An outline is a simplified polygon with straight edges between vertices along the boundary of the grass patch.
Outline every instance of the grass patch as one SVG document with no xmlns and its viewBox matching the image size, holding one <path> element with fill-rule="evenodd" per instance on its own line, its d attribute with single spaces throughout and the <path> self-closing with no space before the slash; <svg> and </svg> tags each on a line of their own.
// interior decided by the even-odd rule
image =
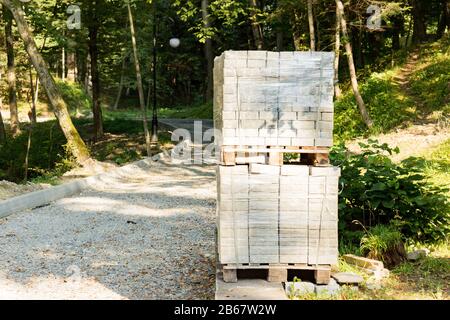
<svg viewBox="0 0 450 320">
<path fill-rule="evenodd" d="M 438 118 L 444 120 L 450 115 L 450 90 L 449 86 L 450 80 L 450 37 L 444 37 L 441 41 L 434 43 L 427 47 L 423 48 L 421 62 L 418 67 L 412 74 L 410 80 L 410 84 L 413 94 L 423 102 L 424 106 L 422 111 L 425 115 L 437 111 L 439 112 Z"/>
<path fill-rule="evenodd" d="M 429 181 L 437 185 L 450 189 L 450 138 L 443 143 L 438 146 L 434 149 L 421 153 L 424 159 L 422 164 L 424 169 L 424 172 L 428 178 Z"/>
<path fill-rule="evenodd" d="M 172 108 L 164 107 L 158 109 L 158 117 L 168 119 L 213 119 L 213 108 L 212 103 L 206 103 L 192 106 L 180 107 L 170 107 Z M 122 109 L 116 110 L 104 109 L 104 118 L 107 120 L 132 120 L 141 119 L 143 113 L 138 109 Z M 148 119 L 152 119 L 152 111 L 148 109 L 147 115 Z"/>
</svg>

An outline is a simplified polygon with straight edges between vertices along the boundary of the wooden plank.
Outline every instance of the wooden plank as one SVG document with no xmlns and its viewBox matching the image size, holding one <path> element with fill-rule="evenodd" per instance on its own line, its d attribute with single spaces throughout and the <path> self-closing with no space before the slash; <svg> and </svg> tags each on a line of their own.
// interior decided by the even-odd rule
<svg viewBox="0 0 450 320">
<path fill-rule="evenodd" d="M 325 270 L 319 269 L 314 271 L 314 276 L 316 284 L 328 284 L 330 281 L 331 274 L 331 270 Z"/>
<path fill-rule="evenodd" d="M 275 268 L 269 267 L 268 272 L 267 281 L 270 282 L 287 282 L 288 269 Z"/>
<path fill-rule="evenodd" d="M 270 165 L 278 166 L 282 166 L 284 162 L 284 153 L 282 152 L 275 151 L 273 152 L 269 152 L 268 163 Z M 268 148 L 271 149 L 278 149 L 276 148 Z"/>
<path fill-rule="evenodd" d="M 222 162 L 223 162 L 225 166 L 231 166 L 236 165 L 236 156 L 235 152 L 223 151 L 222 154 Z"/>
<path fill-rule="evenodd" d="M 331 273 L 331 265 L 310 265 L 301 263 L 297 264 L 285 264 L 287 263 L 279 264 L 281 263 L 275 264 L 277 263 L 259 264 L 252 263 L 248 264 L 228 264 L 230 265 L 224 264 L 222 269 L 234 269 L 245 270 L 258 269 L 262 269 L 266 270 L 270 268 L 273 269 L 278 268 L 292 270 L 329 270 Z"/>
<path fill-rule="evenodd" d="M 229 283 L 236 283 L 237 281 L 237 269 L 223 269 L 223 278 L 224 282 Z"/>
</svg>

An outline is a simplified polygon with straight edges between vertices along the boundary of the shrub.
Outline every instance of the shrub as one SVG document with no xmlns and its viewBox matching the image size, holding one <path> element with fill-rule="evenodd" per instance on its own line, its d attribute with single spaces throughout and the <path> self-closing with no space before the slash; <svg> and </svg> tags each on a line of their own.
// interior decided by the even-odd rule
<svg viewBox="0 0 450 320">
<path fill-rule="evenodd" d="M 38 123 L 33 127 L 30 152 L 29 155 L 29 178 L 33 178 L 53 171 L 64 172 L 71 169 L 73 165 L 71 158 L 65 147 L 66 140 L 59 126 L 55 120 L 43 123 Z M 0 147 L 0 180 L 8 180 L 16 182 L 22 181 L 24 177 L 24 166 L 28 141 L 29 131 L 24 127 L 21 134 L 15 138 L 9 137 L 7 143 Z"/>
<path fill-rule="evenodd" d="M 71 113 L 84 112 L 90 111 L 91 107 L 91 99 L 86 93 L 80 84 L 65 82 L 58 79 L 57 85 L 60 90 L 64 100 L 68 105 L 69 110 Z"/>
<path fill-rule="evenodd" d="M 398 229 L 392 225 L 382 225 L 380 224 L 370 229 L 361 239 L 361 251 L 367 256 L 372 259 L 377 259 L 382 261 L 389 267 L 396 266 L 405 260 L 406 253 L 402 239 L 402 235 Z"/>
<path fill-rule="evenodd" d="M 430 243 L 437 242 L 445 239 L 450 229 L 449 204 L 446 194 L 447 190 L 427 182 L 421 167 L 416 164 L 416 159 L 409 159 L 397 164 L 392 162 L 387 155 L 399 152 L 398 148 L 392 149 L 386 144 L 380 144 L 376 141 L 369 140 L 368 144 L 359 143 L 363 151 L 359 154 L 351 154 L 343 144 L 332 149 L 331 158 L 334 165 L 341 167 L 342 173 L 340 182 L 343 188 L 339 197 L 339 208 L 340 220 L 339 224 L 342 240 L 346 241 L 355 242 L 358 237 L 345 237 L 355 231 L 355 226 L 352 221 L 357 220 L 370 227 L 379 224 L 386 224 L 395 223 L 406 238 L 411 240 Z"/>
</svg>

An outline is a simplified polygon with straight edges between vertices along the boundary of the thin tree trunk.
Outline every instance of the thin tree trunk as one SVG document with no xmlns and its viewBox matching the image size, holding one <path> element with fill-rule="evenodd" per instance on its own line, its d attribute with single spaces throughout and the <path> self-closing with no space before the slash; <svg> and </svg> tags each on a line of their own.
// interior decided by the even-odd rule
<svg viewBox="0 0 450 320">
<path fill-rule="evenodd" d="M 208 37 L 205 42 L 204 50 L 205 58 L 207 62 L 207 79 L 206 96 L 206 100 L 208 101 L 212 100 L 213 96 L 213 69 L 214 59 L 213 55 L 212 40 Z M 210 28 L 209 12 L 208 14 L 209 0 L 202 0 L 202 14 L 203 24 L 205 28 Z"/>
<path fill-rule="evenodd" d="M 251 8 L 251 25 L 254 38 L 257 51 L 258 50 L 263 50 L 264 46 L 264 38 L 261 26 L 258 22 L 257 19 L 257 13 L 258 7 L 257 0 L 249 0 L 249 4 Z"/>
<path fill-rule="evenodd" d="M 276 43 L 277 51 L 282 51 L 283 49 L 283 32 L 282 30 L 278 30 L 276 34 Z"/>
<path fill-rule="evenodd" d="M 89 52 L 91 59 L 92 92 L 92 106 L 94 125 L 94 141 L 96 141 L 103 136 L 103 123 L 101 106 L 100 95 L 100 80 L 98 66 L 98 45 L 97 41 L 98 37 L 98 32 L 97 3 L 95 0 L 91 5 L 90 9 L 91 19 L 92 19 L 88 29 L 89 29 L 89 39 L 88 43 L 89 47 Z"/>
<path fill-rule="evenodd" d="M 347 27 L 344 12 L 344 8 L 343 4 L 341 0 L 336 0 L 337 9 L 339 13 L 339 17 L 341 24 L 342 34 L 345 40 L 345 48 L 348 61 L 350 75 L 352 88 L 354 93 L 357 104 L 363 120 L 366 125 L 370 128 L 373 126 L 373 122 L 369 115 L 362 97 L 359 91 L 356 71 L 353 58 L 352 49 L 348 35 L 347 31 Z"/>
<path fill-rule="evenodd" d="M 14 40 L 12 28 L 12 19 L 11 15 L 8 11 L 4 5 L 3 10 L 5 25 L 5 37 L 7 60 L 7 73 L 8 93 L 8 97 L 10 113 L 10 124 L 11 132 L 13 136 L 17 136 L 20 132 L 20 126 L 18 114 L 17 101 L 16 78 L 15 62 L 14 49 Z"/>
<path fill-rule="evenodd" d="M 66 55 L 65 48 L 63 45 L 62 49 L 61 64 L 62 71 L 61 73 L 61 77 L 62 81 L 65 81 L 66 79 Z"/>
<path fill-rule="evenodd" d="M 89 152 L 84 142 L 73 124 L 68 111 L 67 105 L 63 99 L 59 90 L 57 87 L 53 78 L 49 72 L 44 61 L 37 48 L 23 11 L 20 5 L 14 0 L 0 0 L 12 13 L 17 25 L 19 33 L 24 43 L 27 52 L 40 78 L 41 83 L 45 88 L 49 101 L 58 120 L 61 128 L 68 142 L 68 147 L 76 159 L 79 164 L 83 164 L 90 159 Z"/>
<path fill-rule="evenodd" d="M 72 82 L 72 83 L 76 81 L 76 74 L 77 74 L 75 58 L 75 52 L 69 52 L 67 55 L 67 81 Z"/>
<path fill-rule="evenodd" d="M 334 83 L 335 97 L 338 98 L 340 97 L 342 93 L 339 84 L 339 73 L 340 51 L 341 44 L 340 39 L 340 15 L 339 10 L 336 10 L 336 15 L 335 36 L 335 50 L 334 71 Z"/>
<path fill-rule="evenodd" d="M 33 125 L 37 123 L 37 117 L 35 99 L 35 92 L 33 76 L 31 66 L 29 69 L 29 75 L 30 93 L 31 115 L 30 120 Z"/>
<path fill-rule="evenodd" d="M 0 145 L 1 145 L 5 144 L 6 140 L 6 132 L 2 116 L 1 111 L 1 107 L 2 103 L 0 101 Z"/>
<path fill-rule="evenodd" d="M 0 145 L 2 145 L 6 143 L 6 132 L 1 112 L 3 107 L 3 102 L 1 94 L 0 97 Z M 0 71 L 0 83 L 2 74 Z"/>
<path fill-rule="evenodd" d="M 293 16 L 291 23 L 291 24 L 293 27 L 293 35 L 292 33 L 295 51 L 301 51 L 302 49 L 301 31 L 299 30 L 298 29 L 301 23 L 301 18 L 299 15 L 298 11 L 294 11 Z"/>
<path fill-rule="evenodd" d="M 441 0 L 441 13 L 436 34 L 438 39 L 442 38 L 443 34 L 444 36 L 445 31 L 448 26 L 450 22 L 449 19 L 450 19 L 449 14 L 449 9 L 450 3 L 446 0 Z"/>
<path fill-rule="evenodd" d="M 310 47 L 311 51 L 315 51 L 316 50 L 316 46 L 315 41 L 316 43 L 315 37 L 314 20 L 312 4 L 312 0 L 309 0 L 307 1 L 308 13 L 309 32 L 310 36 Z"/>
<path fill-rule="evenodd" d="M 117 110 L 121 99 L 124 85 L 125 72 L 126 66 L 126 57 L 124 57 L 122 61 L 121 74 L 120 80 L 117 97 L 116 98 L 113 108 L 113 110 Z"/>
<path fill-rule="evenodd" d="M 26 153 L 24 165 L 24 182 L 27 182 L 28 178 L 29 159 L 29 155 L 31 147 L 32 136 L 33 126 L 34 126 L 32 122 L 29 127 L 29 128 Z"/>
<path fill-rule="evenodd" d="M 143 125 L 145 137 L 147 156 L 151 156 L 151 141 L 149 132 L 148 128 L 147 113 L 145 102 L 144 92 L 143 88 L 141 71 L 139 61 L 138 52 L 137 48 L 136 35 L 131 7 L 129 1 L 127 4 L 129 17 L 130 29 L 133 49 L 137 81 L 137 84 L 139 96 L 139 100 L 142 113 L 143 121 Z"/>
<path fill-rule="evenodd" d="M 91 63 L 90 53 L 86 57 L 85 67 L 84 84 L 85 90 L 90 97 L 92 97 L 92 92 L 91 87 L 92 89 L 91 80 L 91 68 L 89 67 Z"/>
</svg>

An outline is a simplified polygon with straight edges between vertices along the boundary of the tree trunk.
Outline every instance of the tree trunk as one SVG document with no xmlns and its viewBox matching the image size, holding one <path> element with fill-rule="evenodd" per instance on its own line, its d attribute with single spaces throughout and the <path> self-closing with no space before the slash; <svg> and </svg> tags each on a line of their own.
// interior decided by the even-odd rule
<svg viewBox="0 0 450 320">
<path fill-rule="evenodd" d="M 133 49 L 135 66 L 136 72 L 138 92 L 139 94 L 139 100 L 142 113 L 143 121 L 143 125 L 145 137 L 147 156 L 151 156 L 151 141 L 149 132 L 148 128 L 147 113 L 143 88 L 141 71 L 139 61 L 137 46 L 136 35 L 134 25 L 133 17 L 131 7 L 129 1 L 127 4 L 129 17 L 130 29 Z"/>
<path fill-rule="evenodd" d="M 365 104 L 361 95 L 359 91 L 356 71 L 353 58 L 352 49 L 348 36 L 343 4 L 341 0 L 336 0 L 337 9 L 339 14 L 338 18 L 340 19 L 341 24 L 342 34 L 345 40 L 345 48 L 348 61 L 350 75 L 352 88 L 354 93 L 357 104 L 363 120 L 366 125 L 370 128 L 373 126 L 373 122 L 370 117 L 367 111 Z"/>
<path fill-rule="evenodd" d="M 49 101 L 58 120 L 61 128 L 68 142 L 68 147 L 76 159 L 79 164 L 84 164 L 90 157 L 88 149 L 73 124 L 68 111 L 67 105 L 63 99 L 59 90 L 53 78 L 49 72 L 45 63 L 37 48 L 27 22 L 25 18 L 25 14 L 17 0 L 0 0 L 12 13 L 17 25 L 19 33 L 24 43 L 27 52 L 39 76 L 40 80 L 46 91 Z"/>
<path fill-rule="evenodd" d="M 257 0 L 249 0 L 249 4 L 251 8 L 251 25 L 254 38 L 255 44 L 257 50 L 263 50 L 264 46 L 264 39 L 262 30 L 261 26 L 258 21 L 257 15 L 258 7 Z"/>
<path fill-rule="evenodd" d="M 75 52 L 69 52 L 67 55 L 67 81 L 72 82 L 72 83 L 76 81 L 76 73 L 77 75 L 76 65 Z"/>
<path fill-rule="evenodd" d="M 66 79 L 66 50 L 64 46 L 62 48 L 61 65 L 61 77 L 62 81 L 65 81 Z"/>
<path fill-rule="evenodd" d="M 2 145 L 6 143 L 6 132 L 1 112 L 3 107 L 3 103 L 1 95 L 0 96 L 0 145 Z M 1 78 L 2 74 L 0 72 L 0 81 L 1 83 Z"/>
<path fill-rule="evenodd" d="M 447 0 L 441 0 L 441 14 L 437 30 L 437 38 L 440 39 L 444 35 L 445 31 L 450 25 L 450 2 Z"/>
<path fill-rule="evenodd" d="M 426 25 L 424 13 L 424 5 L 421 0 L 412 0 L 412 6 L 413 28 L 413 43 L 417 44 L 422 42 L 426 40 L 427 35 L 426 30 Z"/>
<path fill-rule="evenodd" d="M 18 114 L 17 102 L 16 79 L 15 63 L 14 48 L 14 39 L 12 29 L 12 19 L 11 15 L 5 7 L 3 7 L 3 11 L 5 24 L 5 37 L 7 60 L 7 73 L 8 93 L 8 97 L 10 113 L 10 122 L 11 132 L 13 136 L 17 136 L 20 132 L 20 126 Z"/>
<path fill-rule="evenodd" d="M 301 23 L 300 20 L 301 20 L 297 11 L 294 12 L 293 24 L 292 22 L 293 28 L 292 37 L 294 41 L 294 45 L 295 51 L 299 51 L 302 50 L 302 44 L 301 33 L 296 26 L 297 26 Z"/>
<path fill-rule="evenodd" d="M 204 52 L 207 63 L 207 78 L 206 95 L 206 100 L 208 101 L 212 100 L 213 96 L 213 67 L 214 61 L 212 44 L 212 40 L 208 37 L 205 41 Z M 209 4 L 209 0 L 202 0 L 202 16 L 203 24 L 205 28 L 210 28 L 210 22 L 208 10 Z"/>
<path fill-rule="evenodd" d="M 33 125 L 37 123 L 37 116 L 35 98 L 35 92 L 33 76 L 31 66 L 29 69 L 29 75 L 30 95 L 30 101 L 31 107 L 30 120 Z"/>
<path fill-rule="evenodd" d="M 277 51 L 279 51 L 279 52 L 283 50 L 284 35 L 282 29 L 281 31 L 281 28 L 277 31 L 276 36 L 276 43 Z"/>
<path fill-rule="evenodd" d="M 123 90 L 125 74 L 126 64 L 126 57 L 124 57 L 122 61 L 121 74 L 120 80 L 117 97 L 116 98 L 113 108 L 113 110 L 117 110 L 121 99 Z"/>
<path fill-rule="evenodd" d="M 6 132 L 2 116 L 1 112 L 1 108 L 2 104 L 0 100 L 0 145 L 1 145 L 5 144 L 6 140 Z M 0 99 L 1 101 L 1 97 Z"/>
<path fill-rule="evenodd" d="M 100 96 L 100 82 L 98 66 L 98 42 L 97 44 L 98 32 L 97 3 L 96 1 L 91 4 L 90 8 L 91 22 L 88 27 L 89 31 L 89 39 L 88 43 L 91 60 L 92 91 L 92 106 L 94 125 L 94 141 L 96 141 L 103 136 L 103 126 L 101 105 Z"/>
<path fill-rule="evenodd" d="M 340 51 L 341 44 L 340 39 L 340 15 L 339 10 L 336 10 L 336 15 L 335 36 L 335 50 L 334 71 L 334 81 L 335 97 L 338 98 L 340 97 L 342 93 L 339 84 L 339 73 Z"/>
<path fill-rule="evenodd" d="M 308 13 L 309 33 L 310 37 L 310 49 L 311 51 L 315 51 L 316 49 L 314 23 L 313 9 L 312 4 L 312 0 L 309 0 L 307 1 Z"/>
</svg>

